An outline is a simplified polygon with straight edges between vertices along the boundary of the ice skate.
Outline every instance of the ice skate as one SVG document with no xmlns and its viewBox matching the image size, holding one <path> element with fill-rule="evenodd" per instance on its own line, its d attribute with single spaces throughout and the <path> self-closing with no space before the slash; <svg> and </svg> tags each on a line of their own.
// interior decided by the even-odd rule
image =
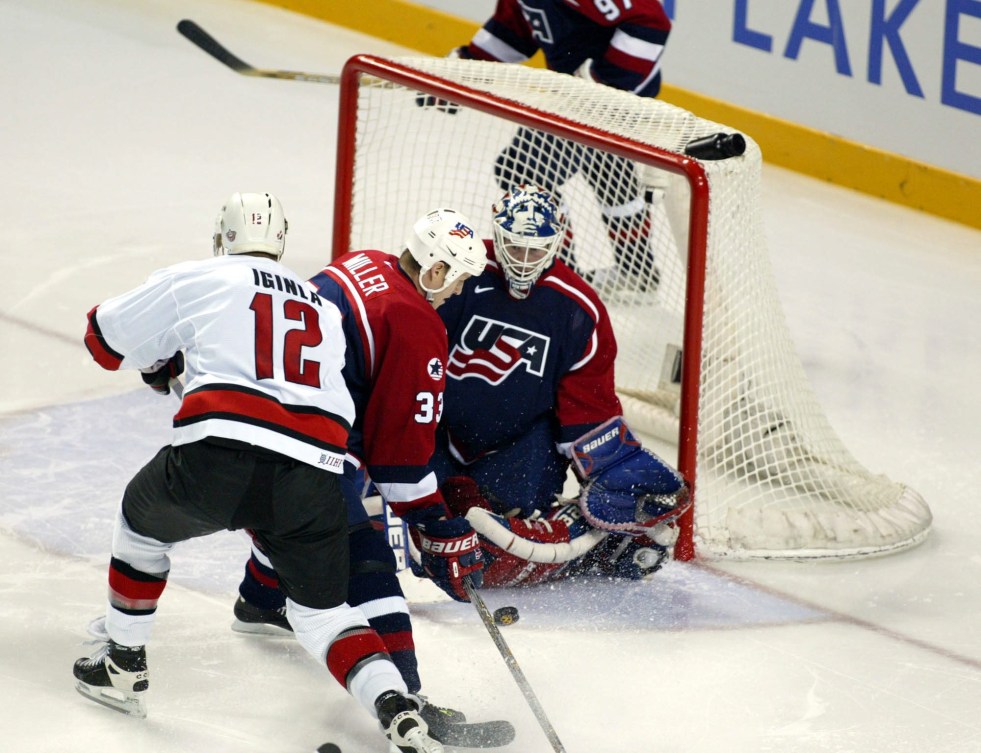
<svg viewBox="0 0 981 753">
<path fill-rule="evenodd" d="M 431 703 L 426 696 L 414 694 L 410 694 L 409 698 L 414 701 L 419 707 L 420 716 L 424 719 L 432 730 L 434 726 L 440 726 L 450 724 L 459 724 L 467 722 L 467 718 L 464 713 L 448 707 L 442 707 Z"/>
<path fill-rule="evenodd" d="M 252 604 L 239 595 L 234 607 L 235 620 L 232 624 L 232 629 L 237 632 L 259 635 L 286 636 L 293 632 L 286 616 L 286 610 L 285 606 L 275 609 L 263 609 Z"/>
<path fill-rule="evenodd" d="M 443 745 L 429 734 L 428 725 L 419 712 L 417 700 L 394 691 L 390 691 L 379 696 L 375 703 L 379 721 L 386 736 L 390 741 L 390 753 L 443 753 Z"/>
<path fill-rule="evenodd" d="M 429 736 L 448 746 L 468 748 L 492 748 L 505 746 L 514 740 L 515 732 L 513 725 L 505 720 L 495 720 L 483 722 L 468 722 L 465 713 L 450 708 L 438 706 L 432 703 L 424 696 L 410 694 L 409 698 L 417 702 L 419 706 L 419 714 L 427 724 Z"/>
<path fill-rule="evenodd" d="M 96 702 L 127 714 L 143 718 L 146 714 L 145 696 L 148 689 L 148 670 L 144 646 L 132 647 L 121 646 L 110 640 L 101 644 L 93 656 L 79 659 L 74 664 L 73 673 L 76 679 L 76 689 L 83 695 Z"/>
</svg>

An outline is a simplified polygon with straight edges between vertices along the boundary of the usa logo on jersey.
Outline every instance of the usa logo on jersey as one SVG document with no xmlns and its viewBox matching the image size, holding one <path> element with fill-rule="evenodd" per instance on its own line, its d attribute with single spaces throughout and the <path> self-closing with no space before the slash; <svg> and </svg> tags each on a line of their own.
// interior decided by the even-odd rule
<svg viewBox="0 0 981 753">
<path fill-rule="evenodd" d="M 493 385 L 499 385 L 522 364 L 530 375 L 541 377 L 544 373 L 550 341 L 548 337 L 510 324 L 479 316 L 473 316 L 464 331 L 459 344 L 454 347 L 450 355 L 447 370 L 448 377 L 460 380 L 469 377 L 479 378 Z"/>
<path fill-rule="evenodd" d="M 438 381 L 442 378 L 444 371 L 443 366 L 439 358 L 434 357 L 429 362 L 427 368 L 427 372 L 431 379 Z"/>
</svg>

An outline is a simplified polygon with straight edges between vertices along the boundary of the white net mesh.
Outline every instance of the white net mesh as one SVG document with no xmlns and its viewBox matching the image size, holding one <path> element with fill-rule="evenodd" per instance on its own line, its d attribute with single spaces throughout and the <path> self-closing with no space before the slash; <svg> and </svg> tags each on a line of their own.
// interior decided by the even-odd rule
<svg viewBox="0 0 981 753">
<path fill-rule="evenodd" d="M 520 66 L 431 58 L 403 58 L 391 62 L 434 77 L 432 85 L 405 87 L 371 76 L 361 76 L 356 111 L 347 115 L 355 131 L 350 209 L 350 247 L 398 251 L 413 220 L 436 206 L 450 206 L 466 214 L 490 239 L 490 206 L 506 186 L 522 181 L 539 182 L 559 197 L 571 231 L 564 257 L 592 282 L 606 302 L 618 340 L 617 383 L 629 422 L 638 429 L 677 443 L 679 396 L 696 386 L 679 377 L 688 271 L 690 185 L 687 178 L 659 168 L 656 157 L 639 163 L 519 125 L 522 111 L 538 110 L 584 126 L 585 138 L 647 144 L 679 155 L 692 139 L 731 130 L 673 106 L 567 76 Z M 780 308 L 764 237 L 760 204 L 761 154 L 749 138 L 742 157 L 702 163 L 710 184 L 698 409 L 696 422 L 695 511 L 694 536 L 701 555 L 800 558 L 861 556 L 900 549 L 921 541 L 932 523 L 929 508 L 914 490 L 867 471 L 848 452 L 829 425 L 808 384 Z M 417 105 L 417 90 L 438 91 L 442 80 L 493 96 L 483 107 L 461 106 L 452 115 L 442 107 Z"/>
</svg>

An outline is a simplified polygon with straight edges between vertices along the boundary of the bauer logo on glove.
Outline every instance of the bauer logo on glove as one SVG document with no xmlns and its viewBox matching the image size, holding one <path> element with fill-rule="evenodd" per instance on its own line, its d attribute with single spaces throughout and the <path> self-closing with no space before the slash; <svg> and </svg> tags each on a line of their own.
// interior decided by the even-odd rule
<svg viewBox="0 0 981 753">
<path fill-rule="evenodd" d="M 446 540 L 421 537 L 421 549 L 426 552 L 443 556 L 447 556 L 470 550 L 476 547 L 478 543 L 477 535 L 474 531 L 470 536 Z"/>
<path fill-rule="evenodd" d="M 426 519 L 410 524 L 409 531 L 413 541 L 420 554 L 421 560 L 418 566 L 413 565 L 413 572 L 427 576 L 454 600 L 469 601 L 463 581 L 464 577 L 469 576 L 474 587 L 481 588 L 483 559 L 477 535 L 466 518 L 458 517 L 447 519 Z"/>
</svg>

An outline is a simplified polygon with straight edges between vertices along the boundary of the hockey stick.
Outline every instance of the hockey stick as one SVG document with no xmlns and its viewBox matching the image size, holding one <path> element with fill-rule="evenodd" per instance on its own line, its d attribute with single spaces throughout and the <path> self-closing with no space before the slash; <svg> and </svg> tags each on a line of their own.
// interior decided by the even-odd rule
<svg viewBox="0 0 981 753">
<path fill-rule="evenodd" d="M 340 76 L 327 74 L 315 74 L 292 71 L 265 69 L 258 69 L 243 61 L 232 53 L 196 23 L 188 19 L 183 19 L 177 25 L 178 32 L 202 50 L 241 75 L 249 76 L 302 81 L 325 84 L 339 84 Z"/>
<path fill-rule="evenodd" d="M 170 380 L 168 384 L 171 390 L 176 397 L 181 400 L 183 399 L 184 387 L 183 383 L 177 378 L 175 377 Z"/>
<path fill-rule="evenodd" d="M 564 747 L 547 717 L 542 706 L 527 680 L 517 661 L 503 637 L 495 622 L 492 614 L 472 583 L 469 576 L 464 576 L 463 583 L 466 591 L 517 684 L 521 690 L 551 745 L 555 753 L 566 753 Z"/>
</svg>

